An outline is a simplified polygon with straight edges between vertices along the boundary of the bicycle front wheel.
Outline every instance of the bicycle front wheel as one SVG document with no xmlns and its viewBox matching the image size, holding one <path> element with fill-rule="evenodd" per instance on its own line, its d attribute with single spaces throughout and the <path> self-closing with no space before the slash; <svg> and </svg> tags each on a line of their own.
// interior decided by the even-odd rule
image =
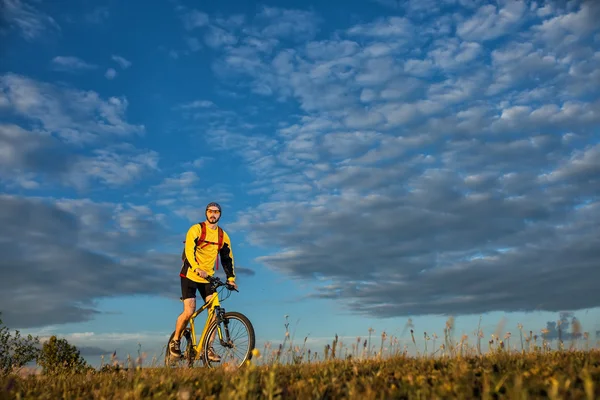
<svg viewBox="0 0 600 400">
<path fill-rule="evenodd" d="M 224 322 L 218 324 L 216 320 L 212 322 L 207 331 L 202 348 L 203 361 L 206 366 L 210 368 L 220 368 L 233 369 L 241 367 L 244 363 L 252 358 L 252 351 L 255 345 L 255 334 L 254 329 L 249 319 L 239 312 L 226 312 L 224 315 Z"/>
</svg>

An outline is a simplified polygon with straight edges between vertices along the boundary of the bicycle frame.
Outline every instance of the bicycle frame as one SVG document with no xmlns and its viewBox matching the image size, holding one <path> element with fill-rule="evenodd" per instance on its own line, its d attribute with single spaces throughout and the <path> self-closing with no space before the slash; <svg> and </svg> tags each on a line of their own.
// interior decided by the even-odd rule
<svg viewBox="0 0 600 400">
<path fill-rule="evenodd" d="M 218 294 L 216 291 L 211 299 L 205 303 L 197 310 L 193 313 L 189 320 L 191 334 L 191 338 L 195 352 L 194 359 L 197 359 L 202 353 L 200 348 L 204 342 L 205 337 L 208 331 L 209 325 L 213 318 L 216 317 L 217 323 L 217 331 L 220 341 L 223 342 L 223 337 L 220 325 L 222 319 L 222 315 L 226 312 L 220 305 Z M 208 313 L 206 321 L 202 330 L 202 333 L 198 342 L 196 339 L 196 333 L 194 319 L 206 309 L 208 309 Z"/>
<path fill-rule="evenodd" d="M 199 309 L 195 310 L 190 317 L 180 337 L 185 336 L 187 346 L 184 353 L 179 356 L 173 356 L 168 349 L 165 353 L 165 363 L 167 367 L 173 366 L 173 361 L 188 360 L 188 366 L 192 367 L 195 360 L 200 360 L 206 367 L 213 367 L 213 363 L 219 363 L 219 365 L 228 365 L 227 359 L 232 355 L 226 355 L 224 360 L 218 356 L 214 358 L 211 352 L 213 350 L 207 334 L 211 331 L 211 336 L 217 336 L 221 346 L 231 350 L 226 350 L 226 353 L 235 352 L 237 347 L 234 343 L 234 339 L 230 337 L 229 326 L 229 319 L 240 321 L 249 335 L 249 347 L 244 356 L 243 361 L 251 358 L 255 343 L 255 334 L 252 325 L 246 316 L 238 312 L 226 312 L 220 302 L 228 298 L 231 291 L 238 291 L 235 285 L 232 286 L 216 277 L 206 277 L 214 289 L 214 293 L 209 300 L 204 302 Z M 196 330 L 195 319 L 205 310 L 207 310 L 207 317 L 201 332 Z M 230 292 L 224 297 L 220 297 L 221 287 L 226 287 Z M 169 347 L 175 335 L 173 331 L 169 340 Z M 180 301 L 185 303 L 184 299 L 180 296 Z M 214 320 L 215 326 L 211 325 Z"/>
</svg>

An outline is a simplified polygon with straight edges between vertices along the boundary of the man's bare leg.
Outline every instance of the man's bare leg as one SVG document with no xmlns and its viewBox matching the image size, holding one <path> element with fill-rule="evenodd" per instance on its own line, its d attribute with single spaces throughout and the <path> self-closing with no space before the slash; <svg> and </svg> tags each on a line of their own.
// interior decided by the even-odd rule
<svg viewBox="0 0 600 400">
<path fill-rule="evenodd" d="M 178 316 L 176 323 L 175 335 L 173 339 L 177 343 L 170 343 L 169 347 L 169 351 L 171 351 L 171 354 L 175 356 L 181 356 L 181 353 L 179 345 L 179 341 L 181 337 L 183 331 L 188 323 L 189 320 L 195 311 L 196 307 L 196 298 L 188 298 L 183 301 L 184 305 L 184 309 L 182 313 Z"/>
</svg>

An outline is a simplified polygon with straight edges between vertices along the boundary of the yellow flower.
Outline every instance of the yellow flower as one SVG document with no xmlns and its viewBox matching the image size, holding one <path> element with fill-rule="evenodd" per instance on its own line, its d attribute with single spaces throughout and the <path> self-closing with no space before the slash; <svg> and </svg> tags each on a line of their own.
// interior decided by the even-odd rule
<svg viewBox="0 0 600 400">
<path fill-rule="evenodd" d="M 255 347 L 252 351 L 252 356 L 255 357 L 259 357 L 260 355 L 260 351 L 256 348 Z"/>
</svg>

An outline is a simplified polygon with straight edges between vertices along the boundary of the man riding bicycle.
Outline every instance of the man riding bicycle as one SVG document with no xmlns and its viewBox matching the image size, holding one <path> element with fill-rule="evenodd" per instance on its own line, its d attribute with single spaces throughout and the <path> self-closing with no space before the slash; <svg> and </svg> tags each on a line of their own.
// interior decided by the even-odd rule
<svg viewBox="0 0 600 400">
<path fill-rule="evenodd" d="M 227 277 L 227 282 L 236 289 L 234 266 L 234 261 L 230 238 L 224 230 L 217 225 L 221 215 L 221 206 L 217 203 L 213 202 L 208 204 L 205 211 L 206 221 L 191 226 L 187 232 L 182 259 L 183 263 L 180 273 L 181 287 L 184 309 L 177 319 L 175 333 L 169 345 L 168 350 L 173 357 L 181 357 L 180 340 L 181 335 L 190 318 L 196 310 L 196 290 L 198 290 L 204 302 L 209 301 L 215 293 L 211 285 L 205 278 L 215 274 L 214 266 L 219 257 Z M 208 352 L 208 358 L 212 361 L 220 361 L 220 357 L 216 354 L 211 346 Z"/>
</svg>

